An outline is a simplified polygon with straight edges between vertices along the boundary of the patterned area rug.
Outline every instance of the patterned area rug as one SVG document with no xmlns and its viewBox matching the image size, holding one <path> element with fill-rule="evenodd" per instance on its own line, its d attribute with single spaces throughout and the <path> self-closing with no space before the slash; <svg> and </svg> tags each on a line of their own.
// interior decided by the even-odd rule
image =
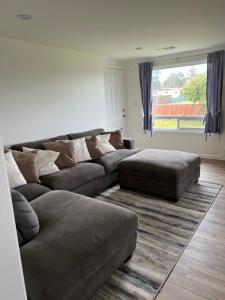
<svg viewBox="0 0 225 300">
<path fill-rule="evenodd" d="M 95 300 L 129 300 L 133 299 L 144 300 L 150 300 L 154 299 L 182 253 L 214 200 L 220 189 L 221 185 L 200 181 L 189 189 L 177 203 L 171 203 L 164 200 L 156 199 L 155 197 L 128 190 L 123 190 L 116 186 L 96 197 L 98 199 L 127 208 L 136 212 L 139 217 L 139 224 L 136 249 L 131 260 L 125 264 L 123 264 L 114 272 L 106 283 L 100 288 L 92 299 Z"/>
</svg>

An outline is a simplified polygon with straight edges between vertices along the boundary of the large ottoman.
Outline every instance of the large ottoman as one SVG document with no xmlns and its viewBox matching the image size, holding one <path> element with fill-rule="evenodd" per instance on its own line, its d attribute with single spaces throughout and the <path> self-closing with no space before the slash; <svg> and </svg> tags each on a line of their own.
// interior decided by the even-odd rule
<svg viewBox="0 0 225 300">
<path fill-rule="evenodd" d="M 200 174 L 200 167 L 201 161 L 199 156 L 194 154 L 179 151 L 148 149 L 149 150 L 144 150 L 124 160 L 120 163 L 118 168 L 119 172 L 119 183 L 122 188 L 134 189 L 153 194 L 166 199 L 176 202 L 189 186 L 198 181 Z"/>
<path fill-rule="evenodd" d="M 37 214 L 40 224 L 40 231 L 34 239 L 20 248 L 24 274 L 28 298 L 32 300 L 83 300 L 89 299 L 101 285 L 119 265 L 132 255 L 136 245 L 136 234 L 138 218 L 135 213 L 126 209 L 78 194 L 64 191 L 53 191 L 43 195 L 30 203 Z"/>
</svg>

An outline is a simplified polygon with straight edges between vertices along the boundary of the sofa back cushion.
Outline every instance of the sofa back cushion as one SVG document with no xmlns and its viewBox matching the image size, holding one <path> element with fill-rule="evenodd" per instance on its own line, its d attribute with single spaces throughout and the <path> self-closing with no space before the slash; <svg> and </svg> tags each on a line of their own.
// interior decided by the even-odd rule
<svg viewBox="0 0 225 300">
<path fill-rule="evenodd" d="M 102 132 L 104 132 L 104 129 L 100 128 L 96 128 L 98 129 L 95 129 L 83 132 L 76 133 L 72 133 L 68 134 L 69 139 L 74 140 L 72 139 L 77 139 L 81 138 L 95 135 L 99 135 Z"/>
<path fill-rule="evenodd" d="M 34 141 L 23 143 L 13 145 L 12 144 L 10 148 L 14 150 L 21 151 L 23 147 L 35 149 L 39 149 L 42 150 L 44 149 L 43 146 L 44 143 L 53 142 L 59 140 L 67 140 L 69 139 L 67 135 L 61 135 L 63 136 L 52 137 L 54 138 L 45 139 Z"/>
<path fill-rule="evenodd" d="M 88 131 L 75 133 L 71 133 L 67 135 L 62 135 L 47 139 L 45 139 L 33 141 L 22 143 L 11 145 L 10 148 L 14 150 L 21 151 L 23 147 L 42 150 L 44 149 L 43 146 L 44 143 L 53 142 L 59 140 L 66 140 L 71 139 L 69 140 L 78 139 L 84 137 L 95 135 L 99 135 L 99 134 L 104 132 L 104 129 L 102 128 L 98 128 L 96 129 L 90 130 Z"/>
<path fill-rule="evenodd" d="M 34 210 L 30 204 L 23 195 L 16 191 L 12 189 L 11 194 L 14 212 L 15 219 L 18 235 L 19 244 L 21 245 L 31 240 L 38 234 L 40 226 L 39 225 L 39 221 L 37 215 Z"/>
</svg>

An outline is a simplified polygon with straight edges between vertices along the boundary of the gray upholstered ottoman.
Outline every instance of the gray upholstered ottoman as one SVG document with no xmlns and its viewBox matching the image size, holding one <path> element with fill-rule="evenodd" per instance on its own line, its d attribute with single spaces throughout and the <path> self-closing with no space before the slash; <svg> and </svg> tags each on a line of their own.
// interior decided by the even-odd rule
<svg viewBox="0 0 225 300">
<path fill-rule="evenodd" d="M 139 190 L 144 192 L 151 193 L 160 197 L 176 202 L 189 186 L 198 181 L 200 174 L 200 166 L 201 162 L 200 157 L 194 154 L 179 151 L 148 149 L 149 150 L 144 150 L 122 161 L 119 165 L 119 182 L 121 187 L 124 188 Z"/>
</svg>

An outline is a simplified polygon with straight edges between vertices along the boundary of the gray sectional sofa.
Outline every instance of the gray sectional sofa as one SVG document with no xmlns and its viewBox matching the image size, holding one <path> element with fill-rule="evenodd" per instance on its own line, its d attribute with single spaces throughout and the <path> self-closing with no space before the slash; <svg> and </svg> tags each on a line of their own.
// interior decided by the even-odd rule
<svg viewBox="0 0 225 300">
<path fill-rule="evenodd" d="M 27 184 L 17 189 L 20 192 L 30 201 L 34 199 L 49 190 L 46 189 L 55 190 L 64 190 L 82 194 L 84 195 L 91 196 L 99 193 L 108 187 L 114 184 L 118 181 L 118 164 L 124 159 L 136 153 L 138 151 L 134 149 L 134 141 L 131 139 L 124 139 L 124 143 L 125 149 L 118 149 L 118 150 L 107 154 L 103 157 L 94 161 L 80 163 L 76 166 L 60 170 L 59 172 L 47 175 L 41 177 L 41 185 L 35 184 Z M 102 128 L 79 133 L 73 133 L 48 139 L 12 145 L 10 149 L 21 151 L 22 147 L 26 147 L 36 149 L 43 149 L 43 144 L 50 141 L 75 139 L 93 135 L 97 135 L 104 131 Z"/>
<path fill-rule="evenodd" d="M 136 214 L 126 209 L 91 198 L 87 197 L 101 192 L 118 181 L 118 164 L 124 159 L 135 153 L 133 140 L 127 139 L 123 141 L 127 149 L 120 149 L 104 156 L 96 161 L 84 162 L 70 168 L 63 169 L 59 172 L 41 177 L 41 184 L 31 183 L 15 188 L 16 192 L 11 191 L 14 205 L 14 212 L 17 207 L 19 213 L 16 223 L 22 225 L 28 237 L 39 225 L 40 231 L 33 239 L 22 243 L 20 249 L 28 300 L 85 300 L 90 298 L 102 284 L 119 265 L 131 257 L 136 245 L 136 235 L 138 219 Z M 100 133 L 103 129 L 97 129 L 91 131 L 57 137 L 51 139 L 12 145 L 11 149 L 20 151 L 24 147 L 42 149 L 42 144 L 47 141 L 73 139 Z M 25 225 L 23 219 L 28 217 L 29 210 L 31 215 Z M 32 226 L 32 219 L 36 213 L 35 222 Z M 17 226 L 18 237 L 20 241 L 20 232 Z"/>
<path fill-rule="evenodd" d="M 136 245 L 136 235 L 138 219 L 136 214 L 126 209 L 87 197 L 99 193 L 119 181 L 121 188 L 135 189 L 154 194 L 176 202 L 183 192 L 192 184 L 198 180 L 200 172 L 200 158 L 193 154 L 175 151 L 149 149 L 141 151 L 134 149 L 134 141 L 130 139 L 124 139 L 125 148 L 114 151 L 107 154 L 99 159 L 80 163 L 73 167 L 62 169 L 58 172 L 40 177 L 41 184 L 28 184 L 18 187 L 13 194 L 14 207 L 19 209 L 18 224 L 23 224 L 23 215 L 22 204 L 25 204 L 24 212 L 27 216 L 28 209 L 35 218 L 30 234 L 40 225 L 40 231 L 31 241 L 22 244 L 20 248 L 27 291 L 29 300 L 82 300 L 89 299 L 114 270 L 122 263 L 131 257 Z M 36 149 L 43 149 L 43 143 L 59 140 L 70 140 L 88 136 L 100 134 L 104 129 L 96 129 L 90 131 L 65 135 L 43 140 L 14 145 L 10 148 L 20 151 L 24 147 Z M 29 236 L 29 231 L 27 227 L 23 227 L 25 234 Z M 32 225 L 32 219 L 28 219 L 28 225 Z"/>
</svg>

